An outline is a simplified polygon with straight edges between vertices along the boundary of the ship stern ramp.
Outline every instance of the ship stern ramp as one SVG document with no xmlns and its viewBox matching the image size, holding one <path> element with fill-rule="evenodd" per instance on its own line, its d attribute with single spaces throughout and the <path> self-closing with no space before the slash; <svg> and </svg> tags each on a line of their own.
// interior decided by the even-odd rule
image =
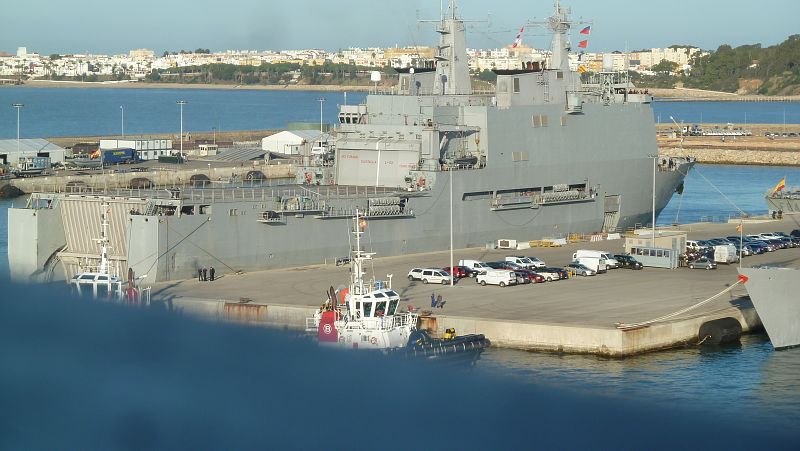
<svg viewBox="0 0 800 451">
<path fill-rule="evenodd" d="M 91 196 L 76 195 L 63 197 L 59 202 L 66 247 L 58 254 L 67 278 L 73 275 L 99 265 L 101 248 L 97 241 L 102 235 L 102 217 L 104 213 L 108 222 L 108 237 L 109 242 L 108 257 L 112 274 L 122 276 L 127 273 L 129 240 L 128 226 L 129 218 L 144 210 L 146 203 L 145 199 L 101 196 Z"/>
<path fill-rule="evenodd" d="M 64 272 L 51 263 L 55 262 L 57 252 L 64 247 L 66 243 L 60 212 L 57 206 L 42 209 L 24 208 L 9 208 L 8 213 L 8 255 L 11 280 L 20 283 L 34 283 L 65 279 Z"/>
</svg>

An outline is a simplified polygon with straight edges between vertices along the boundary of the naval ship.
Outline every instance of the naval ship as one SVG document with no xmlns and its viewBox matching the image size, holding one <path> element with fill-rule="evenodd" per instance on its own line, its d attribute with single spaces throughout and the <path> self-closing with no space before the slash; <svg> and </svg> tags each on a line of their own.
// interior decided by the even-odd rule
<svg viewBox="0 0 800 451">
<path fill-rule="evenodd" d="M 740 268 L 739 272 L 755 309 L 767 333 L 774 348 L 778 350 L 800 346 L 800 299 L 797 295 L 800 285 L 800 270 L 795 268 L 775 267 L 757 267 L 752 268 Z"/>
<path fill-rule="evenodd" d="M 27 281 L 68 279 L 85 267 L 97 265 L 99 251 L 92 239 L 100 233 L 101 204 L 110 218 L 108 259 L 125 274 L 130 268 L 150 282 L 191 278 L 200 267 L 216 266 L 218 272 L 230 273 L 331 262 L 349 254 L 349 223 L 356 210 L 363 211 L 369 224 L 366 238 L 373 251 L 385 256 L 430 252 L 454 248 L 483 247 L 500 239 L 526 240 L 620 231 L 650 223 L 654 205 L 656 214 L 666 206 L 695 162 L 659 157 L 650 94 L 633 89 L 623 73 L 599 72 L 587 83 L 569 66 L 571 11 L 556 1 L 554 15 L 541 24 L 552 32 L 552 45 L 546 61 L 529 61 L 516 70 L 497 71 L 496 88 L 490 92 L 473 92 L 468 64 L 465 21 L 461 17 L 453 0 L 434 23 L 439 37 L 434 61 L 399 70 L 399 83 L 387 92 L 372 91 L 362 104 L 340 106 L 333 157 L 320 158 L 298 167 L 296 184 L 283 187 L 217 188 L 94 193 L 33 194 L 25 208 L 9 209 L 9 262 L 13 279 Z"/>
</svg>

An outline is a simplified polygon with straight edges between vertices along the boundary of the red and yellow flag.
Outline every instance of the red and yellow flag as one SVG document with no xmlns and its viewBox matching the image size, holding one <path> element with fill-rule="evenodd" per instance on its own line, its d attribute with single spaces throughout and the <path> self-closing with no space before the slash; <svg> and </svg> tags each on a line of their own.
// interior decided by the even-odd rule
<svg viewBox="0 0 800 451">
<path fill-rule="evenodd" d="M 783 190 L 785 187 L 785 176 L 775 187 L 772 191 L 771 194 L 773 195 L 779 191 Z"/>
</svg>

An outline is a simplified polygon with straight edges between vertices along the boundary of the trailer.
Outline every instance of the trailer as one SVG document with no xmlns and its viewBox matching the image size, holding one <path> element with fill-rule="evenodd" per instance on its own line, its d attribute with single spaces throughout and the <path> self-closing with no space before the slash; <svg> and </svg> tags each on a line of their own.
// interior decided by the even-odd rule
<svg viewBox="0 0 800 451">
<path fill-rule="evenodd" d="M 135 149 L 125 148 L 120 149 L 106 150 L 102 150 L 100 155 L 103 166 L 107 166 L 119 164 L 133 164 L 139 162 L 138 154 Z"/>
</svg>

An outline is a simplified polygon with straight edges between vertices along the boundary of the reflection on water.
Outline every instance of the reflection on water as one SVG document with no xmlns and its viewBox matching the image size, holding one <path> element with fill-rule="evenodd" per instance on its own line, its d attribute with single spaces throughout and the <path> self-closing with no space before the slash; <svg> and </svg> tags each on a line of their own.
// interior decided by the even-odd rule
<svg viewBox="0 0 800 451">
<path fill-rule="evenodd" d="M 491 349 L 484 353 L 478 366 L 481 370 L 501 373 L 539 385 L 543 384 L 583 393 L 601 393 L 609 396 L 634 399 L 644 399 L 685 409 L 717 412 L 723 415 L 733 415 L 747 411 L 748 418 L 757 418 L 777 427 L 790 426 L 800 421 L 800 348 L 775 353 L 765 334 L 745 335 L 739 344 L 723 347 L 705 347 L 681 349 L 643 355 L 622 360 L 580 355 L 561 355 L 508 350 Z"/>
</svg>

